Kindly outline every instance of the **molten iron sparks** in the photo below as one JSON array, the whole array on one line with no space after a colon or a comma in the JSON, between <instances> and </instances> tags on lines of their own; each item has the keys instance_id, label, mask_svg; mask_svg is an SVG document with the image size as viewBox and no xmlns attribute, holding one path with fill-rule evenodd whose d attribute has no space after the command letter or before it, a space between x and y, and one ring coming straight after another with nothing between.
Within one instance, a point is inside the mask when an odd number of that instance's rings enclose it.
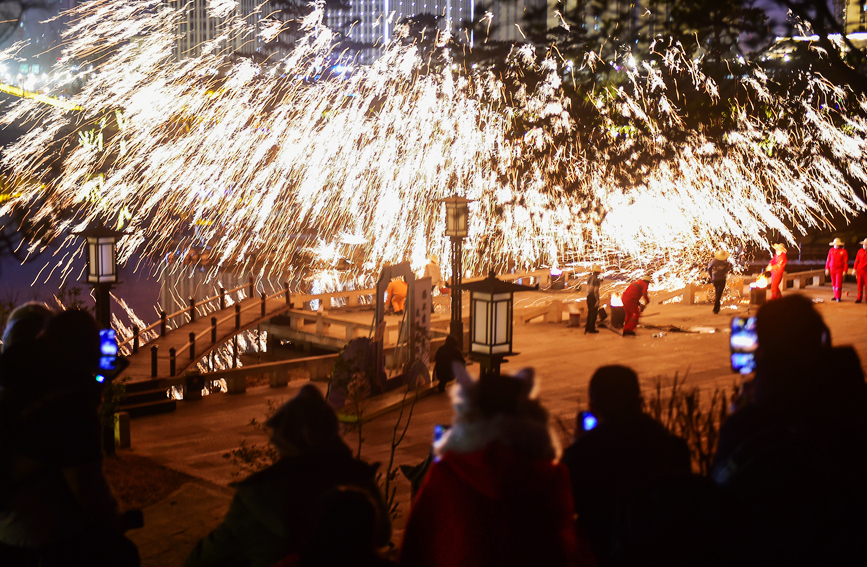
<instances>
[{"instance_id":1,"label":"molten iron sparks","mask_svg":"<svg viewBox=\"0 0 867 567\"><path fill-rule=\"evenodd\" d=\"M578 123L560 81L574 66L551 53L540 58L531 46L515 46L507 65L532 67L542 81L511 93L500 76L489 70L463 69L440 51L433 63L418 46L393 40L372 66L358 66L344 79L315 79L332 64L333 33L322 24L321 6L303 22L307 34L292 52L263 64L231 55L222 42L252 32L226 1L212 3L211 12L227 18L219 38L203 46L201 56L176 60L172 54L182 14L160 0L93 0L72 10L61 63L96 61L89 80L70 102L85 109L77 114L23 99L0 119L1 123L36 121L39 125L2 153L2 164L22 193L0 206L0 216L21 208L34 220L52 220L55 238L70 248L79 244L68 234L99 218L133 233L121 242L118 259L125 262L135 251L158 258L196 246L207 249L207 267L279 276L302 267L326 268L348 258L356 275L373 273L385 263L409 260L421 267L429 253L449 257L442 209L435 201L457 192L473 200L465 265L468 272L597 261L678 285L721 244L765 246L769 230L793 242L797 233L826 223L830 213L853 214L866 208L850 180L867 181L867 101L812 75L808 96L778 96L759 69L746 70L739 87L748 96L730 102L734 125L721 140L686 125L685 102L666 77L689 76L696 91L716 102L719 87L675 47L658 53L655 66L646 61L623 67L629 81L623 86L580 92L595 113L593 125ZM272 39L280 25L263 16L263 40ZM607 63L588 56L584 68ZM67 267L73 254L57 254Z\"/></svg>"}]
</instances>

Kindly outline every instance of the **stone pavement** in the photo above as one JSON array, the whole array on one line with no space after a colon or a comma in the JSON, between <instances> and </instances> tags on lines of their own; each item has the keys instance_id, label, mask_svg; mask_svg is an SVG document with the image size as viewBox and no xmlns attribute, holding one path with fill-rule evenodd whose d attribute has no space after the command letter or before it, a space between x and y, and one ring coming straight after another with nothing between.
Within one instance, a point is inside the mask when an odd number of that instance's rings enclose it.
<instances>
[{"instance_id":1,"label":"stone pavement","mask_svg":"<svg viewBox=\"0 0 867 567\"><path fill-rule=\"evenodd\" d=\"M729 370L728 327L731 315L748 313L749 305L730 306L718 315L712 314L711 305L651 305L642 318L637 337L624 338L603 328L598 335L583 335L583 328L568 328L565 323L516 325L514 329L514 350L520 353L502 367L505 373L527 366L535 367L540 398L556 420L554 426L566 441L579 406L586 398L586 386L593 371L603 364L622 363L636 368L644 387L652 387L659 378L667 382L676 374L687 377L687 385L707 390L730 387L738 378ZM250 388L245 395L210 395L200 401L182 402L175 413L134 419L131 425L132 451L196 478L167 499L145 510L145 527L128 534L139 546L144 566L179 566L195 542L218 524L232 496L229 483L239 479L236 468L221 456L245 439L249 443L266 444L265 433L249 424L254 418L261 423L270 406L290 399L303 383L294 382L284 389ZM845 285L851 296L839 304L831 302L830 286L805 289L804 294L824 301L816 305L831 330L834 345L853 344L864 362L867 358L867 304L854 304L854 284ZM445 395L431 395L418 401L413 410L411 425L394 456L394 464L418 464L429 452L434 425L451 421L450 399ZM363 424L362 458L372 462L389 463L397 411ZM401 515L409 508L409 483L399 474L397 484ZM403 516L395 522L396 542L400 536L404 522ZM346 434L351 447L357 446L357 432ZM673 326L696 332L673 332L668 329Z\"/></svg>"}]
</instances>

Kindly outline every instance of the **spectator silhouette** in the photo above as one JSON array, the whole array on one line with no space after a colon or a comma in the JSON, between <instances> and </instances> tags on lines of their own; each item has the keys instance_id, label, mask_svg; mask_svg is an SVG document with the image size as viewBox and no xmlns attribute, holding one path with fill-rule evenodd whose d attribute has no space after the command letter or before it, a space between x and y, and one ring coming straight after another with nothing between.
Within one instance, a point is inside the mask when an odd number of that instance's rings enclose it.
<instances>
[{"instance_id":1,"label":"spectator silhouette","mask_svg":"<svg viewBox=\"0 0 867 567\"><path fill-rule=\"evenodd\" d=\"M15 308L9 315L2 337L2 348L0 352L9 348L15 343L24 340L35 339L44 329L54 313L43 304L35 302L29 302Z\"/></svg>"},{"instance_id":2,"label":"spectator silhouette","mask_svg":"<svg viewBox=\"0 0 867 567\"><path fill-rule=\"evenodd\" d=\"M185 566L238 566L267 567L300 550L312 539L316 519L322 515L323 496L339 486L354 486L366 491L376 500L379 511L379 520L375 536L376 546L386 545L390 538L390 524L388 514L375 479L377 465L369 465L353 458L350 450L340 437L337 416L316 387L308 383L300 389L299 393L280 408L265 424L272 429L271 442L282 455L278 462L236 484L236 494L221 525L198 543L186 560Z\"/></svg>"},{"instance_id":3,"label":"spectator silhouette","mask_svg":"<svg viewBox=\"0 0 867 567\"><path fill-rule=\"evenodd\" d=\"M375 536L380 523L378 507L367 491L351 486L341 486L331 491L324 496L321 515L316 524L316 529L311 539L300 552L292 555L280 562L274 567L330 567L343 565L357 567L395 567L395 563L380 556L375 548Z\"/></svg>"},{"instance_id":4,"label":"spectator silhouette","mask_svg":"<svg viewBox=\"0 0 867 567\"><path fill-rule=\"evenodd\" d=\"M809 299L796 294L765 304L757 314L758 348L756 354L756 371L749 400L723 424L712 477L736 499L741 512L739 521L747 527L750 536L740 543L745 555L743 565L863 565L867 552L863 535L867 526L867 470L865 419L867 404L867 388L857 355L851 348L832 348L829 330Z\"/></svg>"},{"instance_id":5,"label":"spectator silhouette","mask_svg":"<svg viewBox=\"0 0 867 567\"><path fill-rule=\"evenodd\" d=\"M460 388L454 396L455 419L452 426L435 445L435 453L440 459L432 464L416 496L408 518L399 564L415 567L469 565L476 567L511 565L536 565L555 566L576 564L577 554L569 483L566 468L556 463L557 447L548 429L548 414L532 394L534 383L532 369L523 370L514 376L486 377L477 382L471 380L462 366L455 363L454 368Z\"/></svg>"},{"instance_id":6,"label":"spectator silhouette","mask_svg":"<svg viewBox=\"0 0 867 567\"><path fill-rule=\"evenodd\" d=\"M0 356L0 382L4 389L0 410L2 481L0 487L0 564L54 566L137 566L139 561L136 546L123 536L126 516L121 514L102 472L102 430L98 411L101 389L94 376L99 356L98 328L92 317L84 311L69 310L52 317L41 337L16 342Z\"/></svg>"},{"instance_id":7,"label":"spectator silhouette","mask_svg":"<svg viewBox=\"0 0 867 567\"><path fill-rule=\"evenodd\" d=\"M459 347L457 339L453 335L448 335L443 346L438 349L435 355L435 361L434 372L435 376L438 381L438 391L442 393L445 391L447 384L455 379L453 367L453 363L458 363L465 366L465 360Z\"/></svg>"},{"instance_id":8,"label":"spectator silhouette","mask_svg":"<svg viewBox=\"0 0 867 567\"><path fill-rule=\"evenodd\" d=\"M562 461L568 468L572 483L572 489L579 530L588 537L599 564L604 567L615 563L611 543L615 535L618 516L628 500L634 493L659 480L679 475L688 475L691 471L689 450L685 442L667 432L663 426L642 412L642 400L638 378L632 369L617 365L600 367L594 374L589 385L589 406L598 423L594 429L584 432L581 425L580 413L575 443L564 451Z\"/></svg>"}]
</instances>

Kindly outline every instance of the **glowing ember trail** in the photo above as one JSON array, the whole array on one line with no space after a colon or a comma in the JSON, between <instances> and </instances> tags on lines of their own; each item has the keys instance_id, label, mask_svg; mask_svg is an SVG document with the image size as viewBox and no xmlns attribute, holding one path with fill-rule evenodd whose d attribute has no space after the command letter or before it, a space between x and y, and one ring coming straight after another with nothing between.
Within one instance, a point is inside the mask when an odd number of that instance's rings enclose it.
<instances>
[{"instance_id":1,"label":"glowing ember trail","mask_svg":"<svg viewBox=\"0 0 867 567\"><path fill-rule=\"evenodd\" d=\"M505 63L507 69L532 69L542 80L517 89L492 71L466 69L450 60L447 49L437 50L434 65L418 46L394 40L371 67L358 66L346 79L314 78L332 63L333 36L316 9L303 24L307 35L290 54L260 64L219 51L224 39L249 32L243 19L231 17L233 3L215 2L211 9L227 15L221 37L203 46L201 57L176 60L172 54L181 14L159 0L97 0L79 5L71 14L62 63L97 61L86 85L70 102L85 109L76 113L22 99L1 118L4 124L37 120L38 126L2 153L2 163L23 193L0 206L0 215L25 208L33 220L50 219L65 246L79 245L68 233L98 218L132 232L121 244L121 261L137 251L158 257L195 246L209 248L208 267L278 275L302 267L329 266L347 257L358 274L370 274L384 263L407 260L421 266L428 251L447 259L443 212L434 200L456 193L473 199L467 271L616 260L624 270L649 269L666 281L689 277L689 269L718 246L766 245L770 230L793 242L798 231L825 223L829 213L853 214L866 208L853 186L864 185L867 150L867 101L812 75L806 92L786 97L777 94L759 69L747 69L727 110L732 124L723 136L707 136L701 127L688 126L685 95L672 86L671 77L687 78L695 95L719 103L718 86L676 48L659 50L652 59L624 69L625 84L567 96L560 82L573 68L553 53L538 55L531 46L516 46ZM273 39L281 24L265 21L266 39ZM608 63L588 57L582 70ZM579 97L585 114L572 112Z\"/></svg>"}]
</instances>

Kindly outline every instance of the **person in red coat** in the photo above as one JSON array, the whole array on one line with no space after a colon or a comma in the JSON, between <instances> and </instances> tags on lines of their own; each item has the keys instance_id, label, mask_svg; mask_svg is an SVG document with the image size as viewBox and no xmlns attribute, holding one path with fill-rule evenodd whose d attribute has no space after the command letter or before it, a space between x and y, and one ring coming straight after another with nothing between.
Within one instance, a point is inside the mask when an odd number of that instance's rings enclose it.
<instances>
[{"instance_id":1,"label":"person in red coat","mask_svg":"<svg viewBox=\"0 0 867 567\"><path fill-rule=\"evenodd\" d=\"M621 298L625 312L625 321L622 336L634 336L635 332L643 307L650 303L648 292L649 284L651 281L651 276L645 276L629 285ZM644 306L641 305L640 298L645 300Z\"/></svg>"},{"instance_id":2,"label":"person in red coat","mask_svg":"<svg viewBox=\"0 0 867 567\"><path fill-rule=\"evenodd\" d=\"M842 286L845 273L848 268L848 254L845 248L845 244L839 237L830 243L832 247L827 258L825 271L826 275L830 275L834 297L834 301L841 302Z\"/></svg>"},{"instance_id":3,"label":"person in red coat","mask_svg":"<svg viewBox=\"0 0 867 567\"><path fill-rule=\"evenodd\" d=\"M548 429L548 413L532 395L534 373L528 368L513 376L487 376L478 381L470 379L462 365L454 364L454 370L460 387L454 397L455 416L453 425L434 446L435 461L431 466L415 498L408 518L399 561L399 565L414 567L501 567L505 565L543 565L551 567L580 565L570 481L566 466L556 461L559 450Z\"/></svg>"},{"instance_id":4,"label":"person in red coat","mask_svg":"<svg viewBox=\"0 0 867 567\"><path fill-rule=\"evenodd\" d=\"M865 287L867 287L867 239L866 239L858 243L862 245L862 249L858 250L852 271L856 277L858 293L856 303L861 303Z\"/></svg>"},{"instance_id":5,"label":"person in red coat","mask_svg":"<svg viewBox=\"0 0 867 567\"><path fill-rule=\"evenodd\" d=\"M765 271L771 271L771 295L770 299L777 299L782 297L780 287L787 262L786 250L783 244L777 243L772 246L776 253L767 267Z\"/></svg>"}]
</instances>

